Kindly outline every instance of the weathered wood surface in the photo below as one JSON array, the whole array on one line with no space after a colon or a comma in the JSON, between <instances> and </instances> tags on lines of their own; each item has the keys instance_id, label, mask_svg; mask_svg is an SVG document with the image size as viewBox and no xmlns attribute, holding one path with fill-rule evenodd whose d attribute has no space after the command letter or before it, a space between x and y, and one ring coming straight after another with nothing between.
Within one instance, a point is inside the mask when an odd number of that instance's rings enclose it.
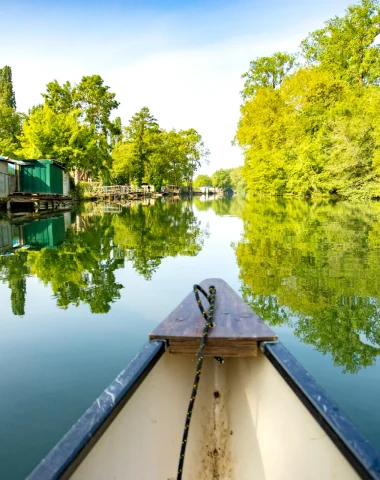
<instances>
[{"instance_id":1,"label":"weathered wood surface","mask_svg":"<svg viewBox=\"0 0 380 480\"><path fill-rule=\"evenodd\" d=\"M215 327L210 329L204 355L223 356L257 356L257 342L268 340L276 340L277 336L241 298L226 282L220 279L207 279L200 284L204 290L208 291L209 286L214 285L216 289L216 306L214 316ZM205 321L200 312L193 292L192 291L178 307L150 334L150 339L167 339L170 353L195 354L198 350ZM203 304L208 311L209 306L206 299L200 294Z\"/></svg>"}]
</instances>

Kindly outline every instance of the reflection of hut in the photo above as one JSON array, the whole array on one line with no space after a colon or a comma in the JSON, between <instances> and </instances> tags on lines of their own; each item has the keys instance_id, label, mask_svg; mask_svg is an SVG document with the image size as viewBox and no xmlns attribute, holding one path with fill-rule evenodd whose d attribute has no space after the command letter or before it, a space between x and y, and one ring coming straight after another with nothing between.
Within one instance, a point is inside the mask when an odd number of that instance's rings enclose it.
<instances>
[{"instance_id":1,"label":"reflection of hut","mask_svg":"<svg viewBox=\"0 0 380 480\"><path fill-rule=\"evenodd\" d=\"M154 193L155 189L154 185L151 185L147 183L142 183L141 185L141 189L144 194Z\"/></svg>"},{"instance_id":2,"label":"reflection of hut","mask_svg":"<svg viewBox=\"0 0 380 480\"><path fill-rule=\"evenodd\" d=\"M20 226L22 242L23 246L28 246L35 249L46 248L54 248L61 244L65 237L65 223L63 215L58 217L43 219Z\"/></svg>"},{"instance_id":3,"label":"reflection of hut","mask_svg":"<svg viewBox=\"0 0 380 480\"><path fill-rule=\"evenodd\" d=\"M5 222L0 222L0 253L4 250L5 250L12 247L12 235L11 224L7 221L3 221Z\"/></svg>"},{"instance_id":4,"label":"reflection of hut","mask_svg":"<svg viewBox=\"0 0 380 480\"><path fill-rule=\"evenodd\" d=\"M178 195L180 194L180 190L179 186L175 185L166 185L162 187L162 193L165 195Z\"/></svg>"}]
</instances>

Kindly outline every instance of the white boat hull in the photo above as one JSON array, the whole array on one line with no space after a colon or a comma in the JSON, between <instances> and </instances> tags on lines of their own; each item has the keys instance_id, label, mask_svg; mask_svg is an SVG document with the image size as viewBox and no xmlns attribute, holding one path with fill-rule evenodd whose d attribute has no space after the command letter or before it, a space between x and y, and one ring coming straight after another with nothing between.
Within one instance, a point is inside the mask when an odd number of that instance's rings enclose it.
<instances>
[{"instance_id":1,"label":"white boat hull","mask_svg":"<svg viewBox=\"0 0 380 480\"><path fill-rule=\"evenodd\" d=\"M265 356L261 352L257 358L228 358L222 365L212 358L206 358L192 420L186 455L183 478L187 480L305 480L338 479L347 480L359 478L355 471L281 376ZM138 389L117 416L70 478L74 480L171 480L176 478L179 451L196 362L194 357L172 355L165 353Z\"/></svg>"}]
</instances>

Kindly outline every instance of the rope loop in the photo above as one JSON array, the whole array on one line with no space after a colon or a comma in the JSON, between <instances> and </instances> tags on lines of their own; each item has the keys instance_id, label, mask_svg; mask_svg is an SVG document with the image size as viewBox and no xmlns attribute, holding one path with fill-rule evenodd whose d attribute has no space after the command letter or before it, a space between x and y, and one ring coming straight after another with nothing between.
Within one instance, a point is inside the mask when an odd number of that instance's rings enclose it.
<instances>
[{"instance_id":1,"label":"rope loop","mask_svg":"<svg viewBox=\"0 0 380 480\"><path fill-rule=\"evenodd\" d=\"M197 361L196 372L188 408L186 418L180 453L177 476L177 480L182 480L182 476L186 449L190 423L198 388L203 362L203 354L205 345L206 345L209 329L215 327L213 320L216 298L216 289L214 286L210 286L208 295L206 292L201 286L196 284L193 289L196 300L202 315L206 321L202 334L200 345L197 356ZM207 313L199 297L198 291L202 293L209 303L210 307Z\"/></svg>"}]
</instances>

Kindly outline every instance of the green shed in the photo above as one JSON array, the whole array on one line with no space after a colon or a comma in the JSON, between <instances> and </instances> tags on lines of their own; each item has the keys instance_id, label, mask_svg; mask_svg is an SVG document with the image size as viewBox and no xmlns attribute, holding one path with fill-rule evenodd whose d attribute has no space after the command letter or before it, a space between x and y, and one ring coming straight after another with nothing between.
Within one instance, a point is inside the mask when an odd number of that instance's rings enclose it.
<instances>
[{"instance_id":1,"label":"green shed","mask_svg":"<svg viewBox=\"0 0 380 480\"><path fill-rule=\"evenodd\" d=\"M57 194L63 195L63 180L64 166L54 160L32 160L30 161L26 161L21 165L20 176L20 191L24 193Z\"/></svg>"}]
</instances>

